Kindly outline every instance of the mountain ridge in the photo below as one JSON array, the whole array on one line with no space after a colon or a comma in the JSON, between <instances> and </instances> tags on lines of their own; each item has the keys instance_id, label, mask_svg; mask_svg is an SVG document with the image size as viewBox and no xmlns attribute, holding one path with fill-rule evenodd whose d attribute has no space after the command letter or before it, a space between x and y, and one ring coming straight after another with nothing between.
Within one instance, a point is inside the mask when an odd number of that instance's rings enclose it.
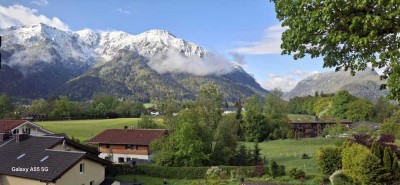
<instances>
[{"instance_id":1,"label":"mountain ridge","mask_svg":"<svg viewBox=\"0 0 400 185\"><path fill-rule=\"evenodd\" d=\"M30 98L46 97L52 95L66 95L76 100L89 99L97 94L105 93L123 97L144 96L138 99L147 101L170 95L179 96L183 99L194 98L202 86L213 84L231 100L255 94L263 95L269 93L259 85L252 76L247 73L241 66L228 62L216 55L207 51L199 46L180 38L165 30L151 30L135 35L120 31L106 32L97 32L87 29L74 32L62 31L44 24L14 27L0 31L3 38L2 55L4 70L0 70L0 87L0 93ZM171 58L165 67L170 68L169 64L174 65L175 60L184 60L177 67L183 68L183 72L168 70L159 74L156 68L165 57ZM197 65L201 64L198 70L203 67L217 68L221 71L211 70L195 75L185 71L185 67L193 64ZM168 56L173 51L175 56ZM17 85L9 85L13 81ZM86 88L91 85L91 89ZM203 59L206 63L202 64Z\"/></svg>"},{"instance_id":2,"label":"mountain ridge","mask_svg":"<svg viewBox=\"0 0 400 185\"><path fill-rule=\"evenodd\" d=\"M302 80L296 85L294 89L284 94L283 97L286 101L290 99L297 96L306 96L311 95L313 96L316 92L320 93L322 92L326 94L335 93L341 90L346 90L353 95L362 98L367 98L376 101L379 97L388 95L388 90L380 90L380 85L386 83L386 81L380 80L380 76L377 72L372 70L371 68L367 68L366 70L362 71L357 71L353 77L348 71L340 71L336 72L332 71L328 72L314 74Z\"/></svg>"}]
</instances>

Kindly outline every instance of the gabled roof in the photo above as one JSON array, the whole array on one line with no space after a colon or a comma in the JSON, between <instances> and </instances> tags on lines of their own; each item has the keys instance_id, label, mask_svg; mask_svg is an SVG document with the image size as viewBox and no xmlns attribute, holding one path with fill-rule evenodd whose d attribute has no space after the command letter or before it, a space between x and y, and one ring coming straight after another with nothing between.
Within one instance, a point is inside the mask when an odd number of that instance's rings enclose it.
<instances>
[{"instance_id":1,"label":"gabled roof","mask_svg":"<svg viewBox=\"0 0 400 185\"><path fill-rule=\"evenodd\" d=\"M53 150L52 147L62 142L65 138L61 137L40 136L36 137L31 136L20 142L15 142L15 139L5 144L0 147L0 174L1 174L26 178L49 182L55 182L73 167L83 159L88 159L104 165L110 164L111 163L97 157L88 152L75 151ZM31 171L27 172L13 171L13 167L27 168L36 167L47 167L47 171L42 171L42 168L38 171Z\"/></svg>"},{"instance_id":2,"label":"gabled roof","mask_svg":"<svg viewBox=\"0 0 400 185\"><path fill-rule=\"evenodd\" d=\"M25 124L30 124L30 125L41 129L41 131L42 131L49 134L54 134L54 133L50 131L45 129L39 125L36 124L29 121L23 120L0 120L0 133L8 133L12 130L22 126Z\"/></svg>"},{"instance_id":3,"label":"gabled roof","mask_svg":"<svg viewBox=\"0 0 400 185\"><path fill-rule=\"evenodd\" d=\"M94 143L116 144L125 144L144 145L148 145L157 138L166 133L167 132L163 129L108 129L89 140L89 142Z\"/></svg>"},{"instance_id":4,"label":"gabled roof","mask_svg":"<svg viewBox=\"0 0 400 185\"><path fill-rule=\"evenodd\" d=\"M0 133L4 133L9 132L13 129L27 122L26 120L0 120Z\"/></svg>"}]
</instances>

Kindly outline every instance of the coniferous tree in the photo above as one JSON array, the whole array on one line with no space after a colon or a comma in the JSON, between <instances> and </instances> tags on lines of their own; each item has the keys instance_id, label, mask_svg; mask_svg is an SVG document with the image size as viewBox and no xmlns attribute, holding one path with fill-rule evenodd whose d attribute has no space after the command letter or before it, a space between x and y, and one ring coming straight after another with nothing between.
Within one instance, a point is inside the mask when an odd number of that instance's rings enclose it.
<instances>
[{"instance_id":1,"label":"coniferous tree","mask_svg":"<svg viewBox=\"0 0 400 185\"><path fill-rule=\"evenodd\" d=\"M259 146L257 141L254 146L253 153L253 157L252 159L253 165L256 165L261 162L262 158L261 160L261 153L260 155L261 148L260 150Z\"/></svg>"},{"instance_id":2,"label":"coniferous tree","mask_svg":"<svg viewBox=\"0 0 400 185\"><path fill-rule=\"evenodd\" d=\"M375 142L372 144L371 151L371 152L381 160L382 160L382 156L380 146L377 142Z\"/></svg>"},{"instance_id":3,"label":"coniferous tree","mask_svg":"<svg viewBox=\"0 0 400 185\"><path fill-rule=\"evenodd\" d=\"M391 172L392 166L391 153L389 149L387 148L385 148L384 151L383 161L383 165L384 169L388 172Z\"/></svg>"},{"instance_id":4,"label":"coniferous tree","mask_svg":"<svg viewBox=\"0 0 400 185\"><path fill-rule=\"evenodd\" d=\"M398 158L396 154L395 153L393 154L394 158L393 156L392 171L392 175L395 181L396 180L397 180L399 176L399 171L398 162Z\"/></svg>"}]
</instances>

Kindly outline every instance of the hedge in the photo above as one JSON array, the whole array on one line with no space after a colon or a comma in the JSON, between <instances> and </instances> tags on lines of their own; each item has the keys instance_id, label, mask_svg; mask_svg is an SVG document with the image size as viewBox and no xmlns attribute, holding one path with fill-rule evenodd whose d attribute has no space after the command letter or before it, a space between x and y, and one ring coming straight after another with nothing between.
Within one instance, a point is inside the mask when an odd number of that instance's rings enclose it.
<instances>
[{"instance_id":1,"label":"hedge","mask_svg":"<svg viewBox=\"0 0 400 185\"><path fill-rule=\"evenodd\" d=\"M122 164L113 164L106 167L105 172L106 176L110 177L114 177L118 175L133 175L135 171L135 167L130 166L132 165Z\"/></svg>"},{"instance_id":2,"label":"hedge","mask_svg":"<svg viewBox=\"0 0 400 185\"><path fill-rule=\"evenodd\" d=\"M181 179L200 179L205 178L206 171L211 167L169 167L153 165L137 165L133 167L129 165L113 164L106 168L106 176L127 175L133 175L133 174L150 176L162 178ZM233 170L238 170L246 177L254 177L254 173L256 168L255 166L220 166L218 167L224 170L229 174Z\"/></svg>"}]
</instances>

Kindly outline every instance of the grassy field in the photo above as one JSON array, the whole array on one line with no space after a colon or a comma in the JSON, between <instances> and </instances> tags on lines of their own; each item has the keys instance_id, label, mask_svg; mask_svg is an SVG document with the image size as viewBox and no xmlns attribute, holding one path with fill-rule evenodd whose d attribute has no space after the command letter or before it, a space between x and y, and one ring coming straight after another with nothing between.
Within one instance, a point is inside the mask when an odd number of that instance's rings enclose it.
<instances>
[{"instance_id":1,"label":"grassy field","mask_svg":"<svg viewBox=\"0 0 400 185\"><path fill-rule=\"evenodd\" d=\"M288 171L292 168L297 167L305 170L307 175L320 175L315 160L315 156L318 149L322 146L336 145L340 144L345 140L342 138L305 138L307 139L296 140L288 139L284 140L280 140L270 141L259 143L259 147L261 148L261 153L269 159L273 159L279 163L277 164L282 164L286 166L286 171ZM245 142L244 144L248 147L254 148L254 143ZM305 153L311 158L307 159L301 159L301 154Z\"/></svg>"},{"instance_id":2,"label":"grassy field","mask_svg":"<svg viewBox=\"0 0 400 185\"><path fill-rule=\"evenodd\" d=\"M88 140L99 133L106 129L115 128L124 128L125 125L129 127L135 124L140 118L122 118L118 119L112 119L90 120L80 120L58 121L52 121L34 122L53 132L58 133L66 133L69 137L73 137L80 140L80 141L84 141Z\"/></svg>"}]
</instances>

